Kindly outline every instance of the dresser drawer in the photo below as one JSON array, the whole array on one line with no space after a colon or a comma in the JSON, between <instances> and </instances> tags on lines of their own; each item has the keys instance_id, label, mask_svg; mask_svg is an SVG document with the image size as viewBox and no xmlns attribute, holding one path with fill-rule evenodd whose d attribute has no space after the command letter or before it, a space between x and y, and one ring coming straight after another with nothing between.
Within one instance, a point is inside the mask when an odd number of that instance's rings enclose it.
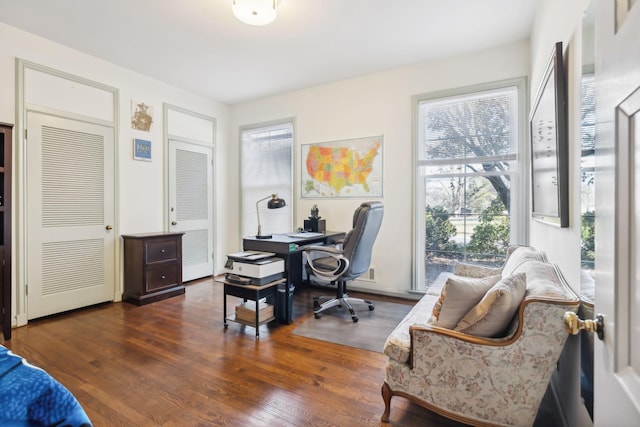
<instances>
[{"instance_id":1,"label":"dresser drawer","mask_svg":"<svg viewBox=\"0 0 640 427\"><path fill-rule=\"evenodd\" d=\"M145 242L146 248L146 263L149 264L171 260L175 260L178 255L178 246L179 242L175 239L156 239Z\"/></svg>"},{"instance_id":2,"label":"dresser drawer","mask_svg":"<svg viewBox=\"0 0 640 427\"><path fill-rule=\"evenodd\" d=\"M145 272L145 288L146 292L150 292L173 286L179 283L179 265L175 264L171 264L169 265L147 268Z\"/></svg>"}]
</instances>

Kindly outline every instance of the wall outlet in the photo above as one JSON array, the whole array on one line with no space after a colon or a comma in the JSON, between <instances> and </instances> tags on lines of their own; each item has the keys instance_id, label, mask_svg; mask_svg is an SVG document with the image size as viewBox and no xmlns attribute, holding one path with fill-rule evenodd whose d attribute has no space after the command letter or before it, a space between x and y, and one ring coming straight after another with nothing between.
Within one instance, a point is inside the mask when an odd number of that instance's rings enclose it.
<instances>
[{"instance_id":1,"label":"wall outlet","mask_svg":"<svg viewBox=\"0 0 640 427\"><path fill-rule=\"evenodd\" d=\"M370 267L368 271L364 274L358 278L358 280L375 282L375 267Z\"/></svg>"}]
</instances>

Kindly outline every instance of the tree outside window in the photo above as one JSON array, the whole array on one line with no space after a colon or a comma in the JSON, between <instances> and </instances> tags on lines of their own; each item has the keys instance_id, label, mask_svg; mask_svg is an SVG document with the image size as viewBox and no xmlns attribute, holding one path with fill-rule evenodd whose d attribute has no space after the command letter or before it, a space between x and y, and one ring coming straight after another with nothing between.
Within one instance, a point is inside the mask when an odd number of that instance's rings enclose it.
<instances>
[{"instance_id":1,"label":"tree outside window","mask_svg":"<svg viewBox=\"0 0 640 427\"><path fill-rule=\"evenodd\" d=\"M417 244L425 252L416 256L424 261L424 287L430 286L445 272L452 272L454 262L462 261L494 266L503 264L507 247L512 241L512 222L514 211L522 211L512 200L512 186L516 177L519 139L518 100L518 86L509 86L495 89L422 100L418 103L419 149L419 183L423 193L419 199L421 203L419 209L423 209L424 227L419 219L418 228L424 229L424 244Z\"/></svg>"}]
</instances>

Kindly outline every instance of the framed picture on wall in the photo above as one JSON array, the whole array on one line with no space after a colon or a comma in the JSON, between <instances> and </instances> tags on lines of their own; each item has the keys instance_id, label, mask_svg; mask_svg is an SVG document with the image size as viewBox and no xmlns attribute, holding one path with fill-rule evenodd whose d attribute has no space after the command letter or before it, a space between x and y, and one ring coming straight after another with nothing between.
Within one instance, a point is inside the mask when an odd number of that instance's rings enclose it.
<instances>
[{"instance_id":1,"label":"framed picture on wall","mask_svg":"<svg viewBox=\"0 0 640 427\"><path fill-rule=\"evenodd\" d=\"M383 135L374 136L307 144L301 144L302 167L301 171L302 185L301 198L348 198L383 197Z\"/></svg>"},{"instance_id":2,"label":"framed picture on wall","mask_svg":"<svg viewBox=\"0 0 640 427\"><path fill-rule=\"evenodd\" d=\"M532 215L536 220L560 227L569 227L568 155L567 112L567 86L563 55L562 42L557 42L554 47L535 99L529 119L531 148Z\"/></svg>"},{"instance_id":3,"label":"framed picture on wall","mask_svg":"<svg viewBox=\"0 0 640 427\"><path fill-rule=\"evenodd\" d=\"M133 156L134 160L152 161L151 152L151 141L147 140L139 139L135 138L133 142L133 147L134 151Z\"/></svg>"}]
</instances>

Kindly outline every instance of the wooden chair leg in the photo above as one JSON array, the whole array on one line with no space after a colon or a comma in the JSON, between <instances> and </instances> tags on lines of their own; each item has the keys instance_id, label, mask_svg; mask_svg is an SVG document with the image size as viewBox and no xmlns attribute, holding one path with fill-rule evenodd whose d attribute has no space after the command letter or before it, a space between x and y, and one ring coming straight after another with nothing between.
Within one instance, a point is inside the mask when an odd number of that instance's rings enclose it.
<instances>
[{"instance_id":1,"label":"wooden chair leg","mask_svg":"<svg viewBox=\"0 0 640 427\"><path fill-rule=\"evenodd\" d=\"M392 391L386 382L384 382L381 389L382 396L385 405L385 409L381 419L382 422L389 422L390 410L390 405L391 399L393 395Z\"/></svg>"}]
</instances>

